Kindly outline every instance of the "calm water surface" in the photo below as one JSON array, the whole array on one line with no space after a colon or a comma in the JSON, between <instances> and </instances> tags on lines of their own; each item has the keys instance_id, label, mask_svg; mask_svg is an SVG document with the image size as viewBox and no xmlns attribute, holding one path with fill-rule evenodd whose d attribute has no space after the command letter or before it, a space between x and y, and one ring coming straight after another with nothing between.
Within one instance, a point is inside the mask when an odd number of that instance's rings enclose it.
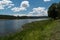
<instances>
[{"instance_id":1,"label":"calm water surface","mask_svg":"<svg viewBox=\"0 0 60 40\"><path fill-rule=\"evenodd\" d=\"M3 20L5 19L0 19L0 34L3 35L10 33L16 32L18 29L19 31L22 26L23 25L27 23L34 22L35 21L46 20L44 19L24 19L12 20L5 20L7 19Z\"/></svg>"}]
</instances>

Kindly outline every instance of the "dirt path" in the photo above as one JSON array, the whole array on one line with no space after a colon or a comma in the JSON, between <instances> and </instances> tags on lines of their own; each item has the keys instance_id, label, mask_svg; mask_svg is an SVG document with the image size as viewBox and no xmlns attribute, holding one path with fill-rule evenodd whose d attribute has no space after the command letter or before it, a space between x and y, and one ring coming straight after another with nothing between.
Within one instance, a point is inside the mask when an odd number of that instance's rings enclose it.
<instances>
[{"instance_id":1,"label":"dirt path","mask_svg":"<svg viewBox=\"0 0 60 40\"><path fill-rule=\"evenodd\" d=\"M56 26L52 31L50 38L50 40L60 40L60 21L57 21Z\"/></svg>"}]
</instances>

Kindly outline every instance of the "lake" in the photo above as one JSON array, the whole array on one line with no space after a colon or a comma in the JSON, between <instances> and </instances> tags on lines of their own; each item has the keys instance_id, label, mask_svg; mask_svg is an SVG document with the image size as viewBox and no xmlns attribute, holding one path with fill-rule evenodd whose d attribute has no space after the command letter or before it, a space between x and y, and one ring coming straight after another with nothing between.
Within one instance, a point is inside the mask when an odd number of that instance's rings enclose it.
<instances>
[{"instance_id":1,"label":"lake","mask_svg":"<svg viewBox=\"0 0 60 40\"><path fill-rule=\"evenodd\" d=\"M5 35L10 33L14 33L18 31L16 30L20 30L22 26L23 25L27 23L30 23L35 21L46 20L46 18L42 18L44 19L18 19L14 20L16 19L12 20L2 19L0 19L0 35Z\"/></svg>"}]
</instances>

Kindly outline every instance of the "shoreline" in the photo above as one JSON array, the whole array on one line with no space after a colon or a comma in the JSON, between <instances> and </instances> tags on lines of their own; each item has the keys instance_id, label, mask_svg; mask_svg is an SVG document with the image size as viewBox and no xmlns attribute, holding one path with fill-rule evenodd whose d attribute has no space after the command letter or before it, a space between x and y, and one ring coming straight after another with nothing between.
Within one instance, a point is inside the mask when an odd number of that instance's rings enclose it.
<instances>
[{"instance_id":1,"label":"shoreline","mask_svg":"<svg viewBox=\"0 0 60 40\"><path fill-rule=\"evenodd\" d=\"M49 20L51 19L48 20L38 21L30 23L23 25L23 30L19 32L17 32L13 34L11 34L1 38L0 36L0 39L4 38L2 39L6 40L4 39L9 40L13 40L11 39L15 40L19 40L17 39L22 40L49 40L52 34L51 34L53 30L57 25L58 24L60 23L58 20Z\"/></svg>"}]
</instances>

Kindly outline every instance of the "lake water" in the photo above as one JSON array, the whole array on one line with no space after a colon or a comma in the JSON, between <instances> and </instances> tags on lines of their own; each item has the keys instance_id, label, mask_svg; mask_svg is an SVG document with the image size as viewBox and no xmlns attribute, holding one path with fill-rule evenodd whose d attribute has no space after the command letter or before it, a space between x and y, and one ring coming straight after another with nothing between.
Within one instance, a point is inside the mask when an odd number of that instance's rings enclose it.
<instances>
[{"instance_id":1,"label":"lake water","mask_svg":"<svg viewBox=\"0 0 60 40\"><path fill-rule=\"evenodd\" d=\"M46 20L44 19L22 19L12 20L0 19L0 34L3 35L10 33L13 33L17 31L18 29L19 31L22 26L23 25L27 23L30 23L35 21Z\"/></svg>"}]
</instances>

